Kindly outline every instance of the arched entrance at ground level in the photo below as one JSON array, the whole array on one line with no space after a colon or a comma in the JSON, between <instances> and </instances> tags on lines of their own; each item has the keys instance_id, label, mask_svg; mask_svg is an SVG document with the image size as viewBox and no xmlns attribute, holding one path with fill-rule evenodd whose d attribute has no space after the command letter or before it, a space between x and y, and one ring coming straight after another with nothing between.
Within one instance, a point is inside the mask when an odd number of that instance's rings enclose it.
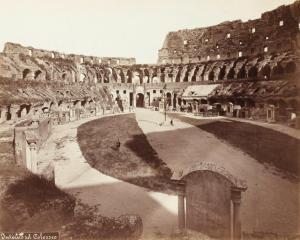
<instances>
[{"instance_id":1,"label":"arched entrance at ground level","mask_svg":"<svg viewBox=\"0 0 300 240\"><path fill-rule=\"evenodd\" d=\"M140 93L139 92L136 96L136 107L144 107L144 94Z\"/></svg>"},{"instance_id":2,"label":"arched entrance at ground level","mask_svg":"<svg viewBox=\"0 0 300 240\"><path fill-rule=\"evenodd\" d=\"M173 107L176 108L177 102L177 94L174 94L173 101Z\"/></svg>"},{"instance_id":3,"label":"arched entrance at ground level","mask_svg":"<svg viewBox=\"0 0 300 240\"><path fill-rule=\"evenodd\" d=\"M166 101L168 106L171 106L172 104L172 96L170 92L166 93Z\"/></svg>"}]
</instances>

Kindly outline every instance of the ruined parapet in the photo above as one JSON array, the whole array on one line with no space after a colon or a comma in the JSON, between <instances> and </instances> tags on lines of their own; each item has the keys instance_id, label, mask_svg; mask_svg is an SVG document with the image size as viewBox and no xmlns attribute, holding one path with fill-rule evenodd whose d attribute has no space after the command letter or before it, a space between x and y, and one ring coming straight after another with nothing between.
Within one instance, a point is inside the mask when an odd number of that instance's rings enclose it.
<instances>
[{"instance_id":1,"label":"ruined parapet","mask_svg":"<svg viewBox=\"0 0 300 240\"><path fill-rule=\"evenodd\" d=\"M14 143L15 141L15 149L16 163L19 165L25 166L28 170L34 173L37 173L37 153L42 144L42 143L46 141L51 132L52 126L52 118L46 118L35 121L26 121L16 125L15 130Z\"/></svg>"},{"instance_id":2,"label":"ruined parapet","mask_svg":"<svg viewBox=\"0 0 300 240\"><path fill-rule=\"evenodd\" d=\"M188 30L180 30L176 32L171 32L167 35L162 48L159 50L158 59L158 64L199 62L204 61L237 58L247 56L254 56L260 54L268 54L273 52L280 53L289 51L294 52L299 52L300 46L300 2L299 0L290 5L280 7L274 10L262 14L261 18L244 22L239 20L230 22L225 22L218 25L204 28L200 28Z\"/></svg>"},{"instance_id":3,"label":"ruined parapet","mask_svg":"<svg viewBox=\"0 0 300 240\"><path fill-rule=\"evenodd\" d=\"M35 58L61 59L65 59L73 62L82 64L85 63L96 64L100 64L117 65L132 65L136 63L135 58L112 57L99 57L82 55L59 53L61 52L32 48L34 47L26 47L19 44L7 42L4 47L3 53L9 56L23 55L28 56Z\"/></svg>"}]
</instances>

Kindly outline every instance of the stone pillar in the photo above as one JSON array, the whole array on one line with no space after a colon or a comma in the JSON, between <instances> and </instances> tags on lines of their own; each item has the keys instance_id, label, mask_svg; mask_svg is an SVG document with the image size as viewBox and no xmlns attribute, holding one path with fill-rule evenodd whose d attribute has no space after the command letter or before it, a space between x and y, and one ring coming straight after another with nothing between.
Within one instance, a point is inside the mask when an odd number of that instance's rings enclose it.
<instances>
[{"instance_id":1,"label":"stone pillar","mask_svg":"<svg viewBox=\"0 0 300 240\"><path fill-rule=\"evenodd\" d=\"M30 169L32 173L36 174L37 172L37 146L36 142L29 142L30 156L30 163L31 169Z\"/></svg>"},{"instance_id":2,"label":"stone pillar","mask_svg":"<svg viewBox=\"0 0 300 240\"><path fill-rule=\"evenodd\" d=\"M241 225L240 213L241 199L241 190L239 189L232 189L232 194L231 192L232 197L233 207L233 239L236 240L240 240L242 236Z\"/></svg>"},{"instance_id":3,"label":"stone pillar","mask_svg":"<svg viewBox=\"0 0 300 240\"><path fill-rule=\"evenodd\" d=\"M16 105L11 105L10 110L11 116L11 120L13 120L17 119L18 116L17 115L18 110L19 112L20 106Z\"/></svg>"},{"instance_id":4,"label":"stone pillar","mask_svg":"<svg viewBox=\"0 0 300 240\"><path fill-rule=\"evenodd\" d=\"M0 107L0 123L7 121L6 120L7 111L7 107L3 108L5 107Z\"/></svg>"},{"instance_id":5,"label":"stone pillar","mask_svg":"<svg viewBox=\"0 0 300 240\"><path fill-rule=\"evenodd\" d=\"M185 228L185 194L183 193L179 193L178 198L178 228L180 232L183 232Z\"/></svg>"}]
</instances>

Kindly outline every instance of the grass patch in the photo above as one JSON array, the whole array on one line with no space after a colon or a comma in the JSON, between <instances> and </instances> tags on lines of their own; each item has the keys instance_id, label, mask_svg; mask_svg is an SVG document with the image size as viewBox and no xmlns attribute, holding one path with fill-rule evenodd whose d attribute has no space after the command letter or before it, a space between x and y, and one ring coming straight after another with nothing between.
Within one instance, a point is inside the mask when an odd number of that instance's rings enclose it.
<instances>
[{"instance_id":1,"label":"grass patch","mask_svg":"<svg viewBox=\"0 0 300 240\"><path fill-rule=\"evenodd\" d=\"M106 174L125 181L133 183L140 186L159 191L165 191L170 188L170 183L171 171L166 165L158 156L137 124L134 114L121 115L103 118L88 122L82 125L78 129L78 133L77 137L82 152L85 158L91 166ZM117 141L120 141L120 148L117 147Z\"/></svg>"},{"instance_id":2,"label":"grass patch","mask_svg":"<svg viewBox=\"0 0 300 240\"><path fill-rule=\"evenodd\" d=\"M213 134L220 139L224 140L234 146L240 149L255 159L262 163L270 163L282 170L287 171L299 177L300 173L299 165L300 161L300 156L299 152L300 146L300 141L288 135L266 128L257 125L228 120L226 121L211 120L207 119L201 120L182 116L176 113L169 113L171 117L177 118L184 122L188 123L208 132Z\"/></svg>"}]
</instances>

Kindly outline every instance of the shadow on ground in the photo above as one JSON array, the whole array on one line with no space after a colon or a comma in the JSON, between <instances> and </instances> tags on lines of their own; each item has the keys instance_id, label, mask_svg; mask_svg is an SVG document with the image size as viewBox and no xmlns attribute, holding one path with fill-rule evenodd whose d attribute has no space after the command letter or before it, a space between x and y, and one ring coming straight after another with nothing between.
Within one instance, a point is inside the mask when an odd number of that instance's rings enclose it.
<instances>
[{"instance_id":1,"label":"shadow on ground","mask_svg":"<svg viewBox=\"0 0 300 240\"><path fill-rule=\"evenodd\" d=\"M213 134L218 138L225 141L234 146L240 149L261 163L269 163L283 170L285 170L299 177L300 175L300 140L294 138L288 135L266 128L252 124L244 123L235 121L225 120L191 119L193 118L186 117L176 113L169 113L170 117L176 118L184 122L195 126L203 130Z\"/></svg>"},{"instance_id":2,"label":"shadow on ground","mask_svg":"<svg viewBox=\"0 0 300 240\"><path fill-rule=\"evenodd\" d=\"M94 168L105 174L152 190L161 191L168 191L173 188L170 179L172 174L170 169L166 165L158 156L139 127L133 113L128 115L122 115L98 119L84 124L79 127L77 137L80 148L87 162Z\"/></svg>"}]
</instances>

